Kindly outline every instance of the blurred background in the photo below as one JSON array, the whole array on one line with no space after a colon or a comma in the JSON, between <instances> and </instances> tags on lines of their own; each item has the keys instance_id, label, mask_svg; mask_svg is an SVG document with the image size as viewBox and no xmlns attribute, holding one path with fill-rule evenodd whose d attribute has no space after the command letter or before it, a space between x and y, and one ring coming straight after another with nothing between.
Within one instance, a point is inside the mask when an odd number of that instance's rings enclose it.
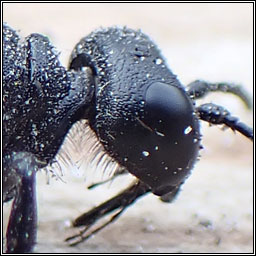
<instances>
[{"instance_id":1,"label":"blurred background","mask_svg":"<svg viewBox=\"0 0 256 256\"><path fill-rule=\"evenodd\" d=\"M126 253L140 252L185 253L250 253L253 249L253 145L248 139L228 129L224 132L218 127L211 127L202 123L203 144L204 148L201 152L201 159L195 167L191 176L185 184L177 200L172 204L164 204L155 196L151 195L144 197L126 211L119 220L88 241L76 247L70 247L63 242L66 237L79 231L69 227L69 221L126 187L128 178L123 177L111 183L91 191L87 190L85 180L94 171L84 170L77 177L72 174L73 165L64 170L62 180L50 179L48 185L45 173L38 174L38 199L39 221L38 243L34 251L40 253L74 252L79 253L86 252L105 253L109 252ZM184 85L196 79L201 79L213 82L225 81L241 84L253 96L253 3L247 3L103 3L3 3L3 21L18 31L22 38L34 32L47 35L60 54L62 65L67 66L69 56L74 46L80 39L99 27L122 26L138 29L149 35L162 51L170 67ZM245 108L242 102L233 95L214 93L200 102L212 102L223 105L247 124L252 126L252 112ZM4 224L7 225L10 203L4 207Z\"/></svg>"}]
</instances>

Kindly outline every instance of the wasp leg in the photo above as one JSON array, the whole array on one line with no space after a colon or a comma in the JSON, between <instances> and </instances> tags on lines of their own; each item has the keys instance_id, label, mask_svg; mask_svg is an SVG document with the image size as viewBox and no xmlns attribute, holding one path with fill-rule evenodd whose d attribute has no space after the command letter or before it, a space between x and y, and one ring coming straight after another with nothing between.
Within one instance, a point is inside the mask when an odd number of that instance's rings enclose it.
<instances>
[{"instance_id":1,"label":"wasp leg","mask_svg":"<svg viewBox=\"0 0 256 256\"><path fill-rule=\"evenodd\" d=\"M151 191L151 189L145 184L141 182L137 183L132 185L123 191L116 196L96 207L84 214L78 217L73 223L73 227L83 226L83 230L78 234L68 238L65 240L71 242L69 244L73 246L87 239L92 235L99 231L118 218L125 209L133 203L140 197ZM109 220L97 228L91 231L87 232L97 221L113 211L117 211Z\"/></svg>"},{"instance_id":2,"label":"wasp leg","mask_svg":"<svg viewBox=\"0 0 256 256\"><path fill-rule=\"evenodd\" d=\"M241 122L240 122L238 118L231 115L230 112L221 106L215 104L209 103L207 103L197 107L197 111L200 119L208 122L212 124L224 124L229 127L234 131L238 131L239 132L251 140L253 140L253 129L249 127L245 124Z\"/></svg>"},{"instance_id":3,"label":"wasp leg","mask_svg":"<svg viewBox=\"0 0 256 256\"><path fill-rule=\"evenodd\" d=\"M18 153L14 153L11 159L11 163L10 167L16 170L17 174L20 178L15 195L8 224L6 237L7 239L7 253L18 253L31 252L36 242L37 218L36 191L36 171L38 166L35 158L32 154L25 152L20 152Z\"/></svg>"},{"instance_id":4,"label":"wasp leg","mask_svg":"<svg viewBox=\"0 0 256 256\"><path fill-rule=\"evenodd\" d=\"M252 109L252 103L250 95L245 91L241 85L240 85L229 83L222 82L218 83L209 83L205 81L199 80L197 80L187 85L187 92L192 99L197 99L202 98L205 96L210 92L217 92L217 91L230 93L235 95L239 97L244 103L248 109Z\"/></svg>"}]
</instances>

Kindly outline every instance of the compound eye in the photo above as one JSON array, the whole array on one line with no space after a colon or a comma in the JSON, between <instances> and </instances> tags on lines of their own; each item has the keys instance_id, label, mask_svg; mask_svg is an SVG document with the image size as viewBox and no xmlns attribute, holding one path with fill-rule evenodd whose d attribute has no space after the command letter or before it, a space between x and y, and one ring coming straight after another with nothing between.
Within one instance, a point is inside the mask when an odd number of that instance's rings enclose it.
<instances>
[{"instance_id":1,"label":"compound eye","mask_svg":"<svg viewBox=\"0 0 256 256\"><path fill-rule=\"evenodd\" d=\"M152 132L145 135L144 148L146 148L150 155L144 160L143 165L147 168L146 175L141 175L140 179L150 185L154 194L161 195L167 193L174 187L180 184L184 180L197 156L198 148L198 133L199 129L197 120L195 117L193 104L184 90L178 85L171 85L160 82L155 82L149 86L145 94L145 108L143 121L145 127Z\"/></svg>"},{"instance_id":2,"label":"compound eye","mask_svg":"<svg viewBox=\"0 0 256 256\"><path fill-rule=\"evenodd\" d=\"M166 132L168 133L176 127L177 129L181 129L187 124L189 119L191 119L191 114L193 111L190 101L188 97L184 91L176 86L174 86L160 82L156 82L149 86L146 92L145 98L146 104L145 103L146 116L149 115L149 121L153 127L157 128L161 128L162 132Z\"/></svg>"}]
</instances>

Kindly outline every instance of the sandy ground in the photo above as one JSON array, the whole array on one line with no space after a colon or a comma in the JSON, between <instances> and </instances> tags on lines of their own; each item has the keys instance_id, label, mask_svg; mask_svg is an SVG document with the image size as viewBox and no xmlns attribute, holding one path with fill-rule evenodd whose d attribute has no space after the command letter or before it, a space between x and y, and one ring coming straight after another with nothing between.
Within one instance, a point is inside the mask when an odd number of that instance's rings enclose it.
<instances>
[{"instance_id":1,"label":"sandy ground","mask_svg":"<svg viewBox=\"0 0 256 256\"><path fill-rule=\"evenodd\" d=\"M70 221L95 205L100 203L127 186L128 182L126 177L119 178L114 182L90 191L85 186L94 178L88 171L82 171L82 178L72 175L72 167L64 171L63 181L51 179L48 186L44 173L38 173L38 209L39 213L38 234L38 243L35 249L35 253L111 253L158 253L253 253L253 145L249 140L229 130L222 132L220 128L202 125L203 141L204 148L201 152L202 157L194 169L192 174L185 184L177 200L172 204L165 204L152 195L145 196L132 206L115 222L89 240L75 247L68 246L63 239L79 231L68 226ZM253 4L105 4L4 4L3 14L5 20L23 36L35 32L46 34L61 53L61 58L65 66L72 48L79 39L99 26L124 25L140 29L151 36L161 49L168 62L184 85L198 78L213 81L225 81L242 83L252 95L253 87L253 36L252 32L253 18ZM203 102L215 102L223 105L247 124L252 125L252 112L245 109L243 104L232 95L214 94ZM4 209L4 230L7 223L10 204L5 204ZM86 176L87 183L83 181Z\"/></svg>"}]
</instances>

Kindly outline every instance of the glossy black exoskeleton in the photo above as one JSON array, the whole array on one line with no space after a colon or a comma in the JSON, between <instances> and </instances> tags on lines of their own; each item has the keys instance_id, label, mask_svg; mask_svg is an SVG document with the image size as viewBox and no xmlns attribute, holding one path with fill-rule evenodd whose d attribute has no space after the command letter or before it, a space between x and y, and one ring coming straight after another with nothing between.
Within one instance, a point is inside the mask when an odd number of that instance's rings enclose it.
<instances>
[{"instance_id":1,"label":"glossy black exoskeleton","mask_svg":"<svg viewBox=\"0 0 256 256\"><path fill-rule=\"evenodd\" d=\"M195 106L195 100L204 96L211 91L229 92L239 96L250 108L250 99L240 86L224 83L213 84L202 81L195 81L185 88L167 66L156 45L142 32L126 28L112 28L97 30L81 40L75 48L71 56L69 71L61 66L58 60L58 56L46 37L38 34L30 35L23 44L19 44L19 38L15 31L4 24L3 111L3 168L3 200L7 201L14 198L13 206L7 231L7 252L30 252L36 240L36 215L35 176L36 170L52 162L72 124L81 119L85 119L108 155L124 170L128 171L138 178L136 182L115 197L81 216L74 221L74 226L85 226L80 234L67 239L74 245L86 239L114 220L131 204L139 197L149 192L156 194L164 201L170 202L178 192L197 160L201 137L199 119L215 124L223 124L253 140L253 130L241 122L222 107L211 103L199 106ZM87 234L88 230L99 218L115 210L116 212L108 222Z\"/></svg>"},{"instance_id":2,"label":"glossy black exoskeleton","mask_svg":"<svg viewBox=\"0 0 256 256\"><path fill-rule=\"evenodd\" d=\"M46 37L38 34L33 34L26 38L23 44L19 44L19 38L16 32L4 23L3 30L3 91L2 95L3 109L3 201L6 202L14 198L10 219L7 230L7 252L14 253L27 252L31 251L36 241L37 220L36 214L35 175L37 169L43 167L52 162L63 141L65 136L73 123L80 119L79 108L87 104L86 99L88 95L93 93L93 84L86 72L70 72L60 65L57 53Z\"/></svg>"}]
</instances>

